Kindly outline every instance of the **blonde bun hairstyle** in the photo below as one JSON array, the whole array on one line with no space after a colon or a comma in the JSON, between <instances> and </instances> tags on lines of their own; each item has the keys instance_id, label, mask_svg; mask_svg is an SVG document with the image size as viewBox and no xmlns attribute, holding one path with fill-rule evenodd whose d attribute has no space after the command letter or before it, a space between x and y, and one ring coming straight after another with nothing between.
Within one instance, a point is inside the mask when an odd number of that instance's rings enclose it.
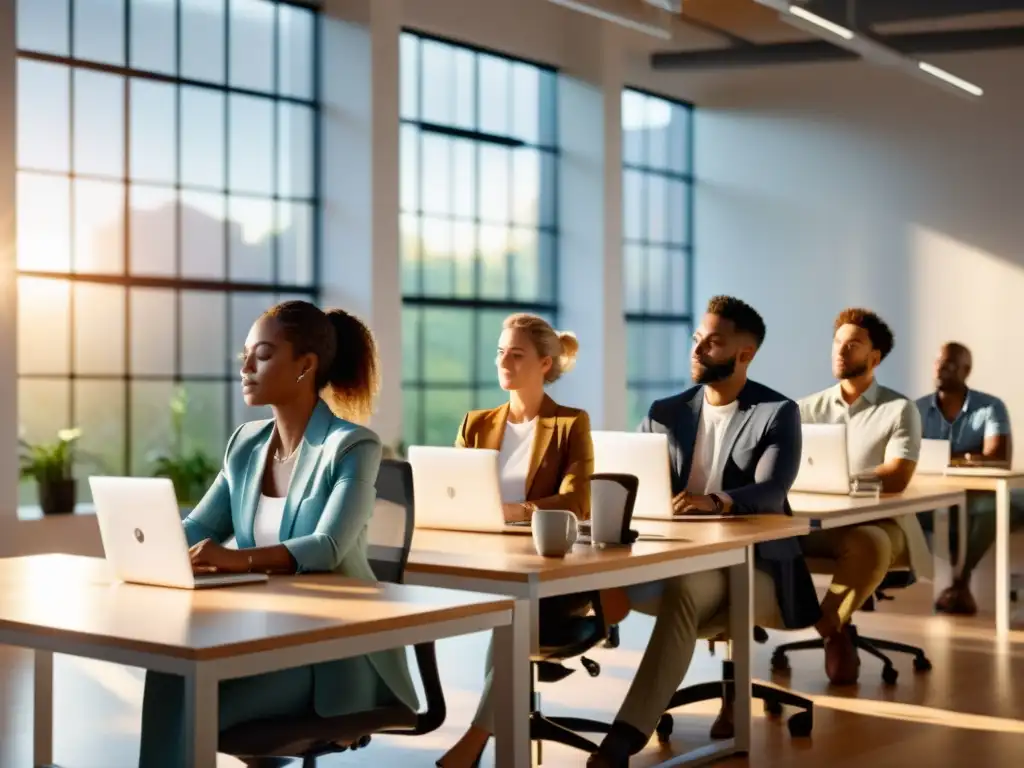
<instances>
[{"instance_id":1,"label":"blonde bun hairstyle","mask_svg":"<svg viewBox=\"0 0 1024 768\"><path fill-rule=\"evenodd\" d=\"M507 330L522 330L529 336L540 357L551 357L552 365L545 377L545 384L552 384L575 366L580 344L575 334L569 331L558 332L544 319L536 315L524 313L510 315L504 322L503 328Z\"/></svg>"}]
</instances>

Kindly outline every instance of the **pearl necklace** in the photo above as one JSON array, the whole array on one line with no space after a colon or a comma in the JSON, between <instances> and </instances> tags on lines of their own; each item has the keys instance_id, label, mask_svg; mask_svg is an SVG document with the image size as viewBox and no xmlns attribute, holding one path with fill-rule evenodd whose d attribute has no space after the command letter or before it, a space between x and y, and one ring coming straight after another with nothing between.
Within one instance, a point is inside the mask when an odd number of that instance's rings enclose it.
<instances>
[{"instance_id":1,"label":"pearl necklace","mask_svg":"<svg viewBox=\"0 0 1024 768\"><path fill-rule=\"evenodd\" d=\"M273 457L275 461L281 464L287 463L293 459L297 452L301 444L301 440L287 457L282 457L279 450L275 452L274 457Z\"/></svg>"}]
</instances>

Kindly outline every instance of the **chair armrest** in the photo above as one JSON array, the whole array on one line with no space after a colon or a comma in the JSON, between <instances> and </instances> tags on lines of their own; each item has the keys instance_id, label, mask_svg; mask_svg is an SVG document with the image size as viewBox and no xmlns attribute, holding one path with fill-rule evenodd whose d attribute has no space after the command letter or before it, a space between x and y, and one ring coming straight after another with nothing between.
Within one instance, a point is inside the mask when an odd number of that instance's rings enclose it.
<instances>
[{"instance_id":1,"label":"chair armrest","mask_svg":"<svg viewBox=\"0 0 1024 768\"><path fill-rule=\"evenodd\" d=\"M446 720L447 708L436 657L436 650L434 642L417 644L414 649L420 676L423 683L426 701L426 710L417 714L415 728L405 729L384 732L389 734L414 736L426 734L438 729Z\"/></svg>"}]
</instances>

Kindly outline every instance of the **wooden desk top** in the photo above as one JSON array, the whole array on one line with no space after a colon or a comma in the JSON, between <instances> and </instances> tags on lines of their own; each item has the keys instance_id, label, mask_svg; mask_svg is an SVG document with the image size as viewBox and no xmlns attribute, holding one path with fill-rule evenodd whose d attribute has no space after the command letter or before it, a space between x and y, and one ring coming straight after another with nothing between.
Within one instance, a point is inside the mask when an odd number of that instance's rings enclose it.
<instances>
[{"instance_id":1,"label":"wooden desk top","mask_svg":"<svg viewBox=\"0 0 1024 768\"><path fill-rule=\"evenodd\" d=\"M444 574L511 582L549 581L599 573L665 561L727 551L766 541L805 535L810 530L808 521L780 515L738 517L729 521L682 522L634 520L632 527L644 536L664 537L657 540L641 539L628 548L598 548L579 543L565 558L546 558L536 554L531 536L494 533L476 533L421 529L416 529L407 569L412 572Z\"/></svg>"},{"instance_id":2,"label":"wooden desk top","mask_svg":"<svg viewBox=\"0 0 1024 768\"><path fill-rule=\"evenodd\" d=\"M112 580L105 559L54 554L0 559L0 630L17 630L74 637L82 642L191 660L207 660L419 626L437 622L513 610L513 600L469 592L406 585L376 584L329 575L275 576L267 583L197 590L184 590L123 583Z\"/></svg>"},{"instance_id":3,"label":"wooden desk top","mask_svg":"<svg viewBox=\"0 0 1024 768\"><path fill-rule=\"evenodd\" d=\"M933 483L930 476L928 482L913 482L902 494L884 494L879 497L854 497L838 494L825 494L794 492L789 494L789 500L794 516L801 518L815 518L822 515L835 516L859 514L869 511L900 513L906 513L915 506L929 509L947 507L960 503L963 487L950 484Z\"/></svg>"},{"instance_id":4,"label":"wooden desk top","mask_svg":"<svg viewBox=\"0 0 1024 768\"><path fill-rule=\"evenodd\" d=\"M1019 488L1024 487L1024 471L1018 470L1006 470L990 468L989 469L977 470L979 474L923 475L918 476L912 481L911 488L920 483L935 486L975 491L996 491L1000 480L1006 480L1011 488Z\"/></svg>"}]
</instances>

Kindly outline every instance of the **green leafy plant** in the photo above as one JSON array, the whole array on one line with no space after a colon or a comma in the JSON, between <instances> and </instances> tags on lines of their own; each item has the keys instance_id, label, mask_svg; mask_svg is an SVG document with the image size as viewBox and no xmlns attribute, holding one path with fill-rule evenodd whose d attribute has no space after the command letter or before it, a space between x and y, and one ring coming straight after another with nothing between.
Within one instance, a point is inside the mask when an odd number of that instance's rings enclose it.
<instances>
[{"instance_id":1,"label":"green leafy plant","mask_svg":"<svg viewBox=\"0 0 1024 768\"><path fill-rule=\"evenodd\" d=\"M167 477L172 481L179 503L193 508L202 497L218 472L218 465L209 454L201 448L192 446L185 433L185 420L189 404L187 392L179 387L170 401L172 428L174 443L171 451L155 456L153 462L153 475L159 477Z\"/></svg>"},{"instance_id":2,"label":"green leafy plant","mask_svg":"<svg viewBox=\"0 0 1024 768\"><path fill-rule=\"evenodd\" d=\"M51 484L61 481L70 481L73 477L73 470L75 458L75 445L82 433L79 428L59 430L56 442L31 444L23 437L19 437L20 457L20 475L22 479L34 479L40 484Z\"/></svg>"}]
</instances>

